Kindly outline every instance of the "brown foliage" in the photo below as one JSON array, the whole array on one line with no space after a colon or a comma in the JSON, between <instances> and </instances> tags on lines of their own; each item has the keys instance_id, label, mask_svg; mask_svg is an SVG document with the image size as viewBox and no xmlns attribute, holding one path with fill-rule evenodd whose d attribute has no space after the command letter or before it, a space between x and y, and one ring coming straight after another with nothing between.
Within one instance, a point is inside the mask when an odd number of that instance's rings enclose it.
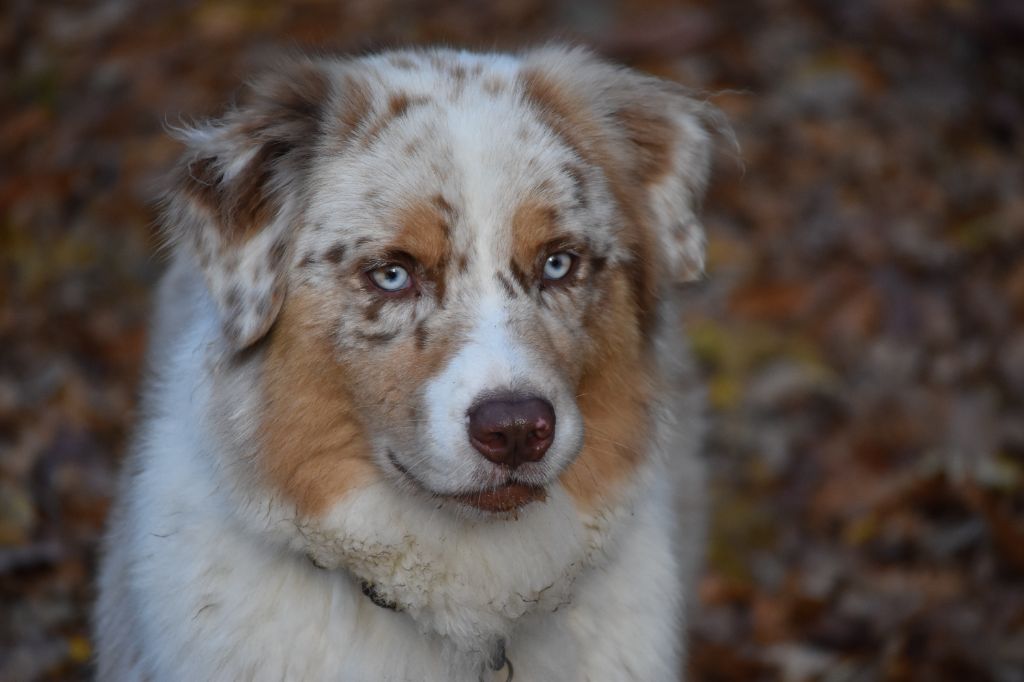
<instances>
[{"instance_id":1,"label":"brown foliage","mask_svg":"<svg viewBox=\"0 0 1024 682\"><path fill-rule=\"evenodd\" d=\"M705 211L709 242L709 277L688 291L691 338L707 375L714 417L710 440L716 506L689 667L697 680L1019 680L1024 664L1024 425L1024 83L1024 18L1015 3L753 2L694 0L681 9L661 0L601 3L527 0L377 3L120 3L95 4L7 3L0 26L0 434L0 679L83 678L90 653L87 624L96 544L134 416L150 290L161 264L153 231L155 189L179 152L162 127L215 112L272 48L437 43L509 47L553 37L574 37L633 65L706 91L733 123L742 149L742 165L724 141Z\"/></svg>"}]
</instances>

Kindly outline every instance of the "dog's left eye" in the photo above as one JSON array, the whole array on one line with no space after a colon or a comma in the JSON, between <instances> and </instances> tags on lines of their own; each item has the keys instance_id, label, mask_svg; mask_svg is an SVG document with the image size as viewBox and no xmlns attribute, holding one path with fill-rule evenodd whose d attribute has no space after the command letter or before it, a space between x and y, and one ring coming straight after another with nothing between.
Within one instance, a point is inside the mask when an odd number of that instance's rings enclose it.
<instances>
[{"instance_id":1,"label":"dog's left eye","mask_svg":"<svg viewBox=\"0 0 1024 682\"><path fill-rule=\"evenodd\" d=\"M563 279L572 271L575 261L575 256L567 252L558 252L551 255L546 259L543 272L544 279L550 281Z\"/></svg>"},{"instance_id":2,"label":"dog's left eye","mask_svg":"<svg viewBox=\"0 0 1024 682\"><path fill-rule=\"evenodd\" d=\"M411 279L407 270L399 264L392 263L374 269L369 272L369 276L372 282L380 289L387 292L395 292L400 291L406 288L410 285Z\"/></svg>"}]
</instances>

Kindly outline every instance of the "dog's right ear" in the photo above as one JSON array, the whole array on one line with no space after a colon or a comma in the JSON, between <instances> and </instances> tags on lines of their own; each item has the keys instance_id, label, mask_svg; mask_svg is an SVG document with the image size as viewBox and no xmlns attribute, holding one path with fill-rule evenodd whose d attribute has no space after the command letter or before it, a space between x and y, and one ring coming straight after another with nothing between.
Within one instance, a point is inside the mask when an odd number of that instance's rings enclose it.
<instances>
[{"instance_id":1,"label":"dog's right ear","mask_svg":"<svg viewBox=\"0 0 1024 682\"><path fill-rule=\"evenodd\" d=\"M336 95L327 64L306 60L292 62L249 85L238 105L218 120L179 132L187 149L166 202L163 223L167 237L193 250L220 314L225 336L236 350L244 349L263 337L275 321L284 299L294 228L300 217L300 187L306 178L315 146L330 125L325 123L325 112Z\"/></svg>"},{"instance_id":2,"label":"dog's right ear","mask_svg":"<svg viewBox=\"0 0 1024 682\"><path fill-rule=\"evenodd\" d=\"M708 126L714 127L716 116L709 106L689 96L681 86L608 63L586 50L553 46L525 53L521 79L524 95L564 138L596 160L603 159L606 172L617 171L620 181L646 211L656 245L664 281L683 282L700 278L704 264L704 233L696 214L708 179L712 144Z\"/></svg>"}]
</instances>

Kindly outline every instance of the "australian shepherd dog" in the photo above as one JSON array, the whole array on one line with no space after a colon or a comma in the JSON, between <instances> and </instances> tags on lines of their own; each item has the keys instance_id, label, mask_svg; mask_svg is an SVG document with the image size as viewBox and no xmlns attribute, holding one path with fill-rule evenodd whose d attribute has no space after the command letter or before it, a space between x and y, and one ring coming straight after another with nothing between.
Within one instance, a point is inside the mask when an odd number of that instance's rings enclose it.
<instances>
[{"instance_id":1,"label":"australian shepherd dog","mask_svg":"<svg viewBox=\"0 0 1024 682\"><path fill-rule=\"evenodd\" d=\"M315 680L420 682L678 680L683 671L691 578L703 544L704 472L698 457L701 404L679 327L679 283L701 276L705 239L695 213L709 169L708 109L679 86L608 63L580 48L545 47L510 55L441 50L397 51L355 58L295 58L250 83L232 108L215 121L178 131L186 150L169 186L162 223L173 257L157 296L143 415L123 476L105 544L95 623L100 680Z\"/></svg>"}]
</instances>

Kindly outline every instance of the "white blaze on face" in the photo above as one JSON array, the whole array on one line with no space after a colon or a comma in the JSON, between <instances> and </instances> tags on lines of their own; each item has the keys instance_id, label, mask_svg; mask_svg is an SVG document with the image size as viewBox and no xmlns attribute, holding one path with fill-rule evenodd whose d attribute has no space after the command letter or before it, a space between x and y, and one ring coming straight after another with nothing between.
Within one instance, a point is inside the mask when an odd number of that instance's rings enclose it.
<instances>
[{"instance_id":1,"label":"white blaze on face","mask_svg":"<svg viewBox=\"0 0 1024 682\"><path fill-rule=\"evenodd\" d=\"M436 492L452 493L475 490L492 478L490 474L497 467L473 449L468 436L468 413L476 404L491 397L514 395L523 398L540 398L552 404L556 415L555 439L542 461L519 468L516 475L522 481L540 485L550 483L571 461L582 445L582 421L571 390L560 378L559 373L527 344L514 338L509 325L506 300L494 292L488 292L479 301L477 324L468 332L465 343L452 357L440 374L426 384L424 393L427 421L425 432L426 448L412 472L423 483Z\"/></svg>"},{"instance_id":2,"label":"white blaze on face","mask_svg":"<svg viewBox=\"0 0 1024 682\"><path fill-rule=\"evenodd\" d=\"M582 446L582 422L573 391L550 359L514 332L513 316L521 318L522 308L536 305L525 292L514 303L497 283L496 274L508 270L512 252L511 213L538 179L526 171L528 158L543 158L545 150L533 150L533 154L517 156L513 121L506 103L498 101L453 108L446 121L455 176L459 178L459 195L465 218L463 227L473 230L464 243L472 249L471 271L462 285L472 288L459 297L465 306L464 315L475 322L461 338L461 344L439 374L425 384L423 398L426 420L422 431L425 448L407 467L418 480L437 493L471 492L492 483L499 468L474 449L469 440L468 426L470 409L487 399L513 396L520 399L539 398L551 404L555 412L555 434L552 444L540 462L523 465L513 473L517 481L538 485L550 484L571 461Z\"/></svg>"}]
</instances>

